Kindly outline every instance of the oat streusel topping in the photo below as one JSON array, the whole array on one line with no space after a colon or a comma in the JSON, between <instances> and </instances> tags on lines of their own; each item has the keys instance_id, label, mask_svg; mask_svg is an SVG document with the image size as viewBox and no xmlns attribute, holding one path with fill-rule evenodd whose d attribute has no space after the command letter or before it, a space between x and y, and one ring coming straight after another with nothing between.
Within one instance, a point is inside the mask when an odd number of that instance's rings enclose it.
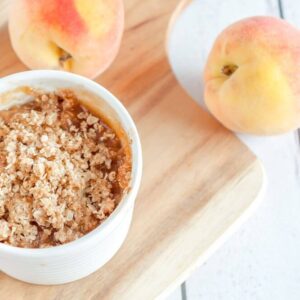
<instances>
[{"instance_id":1,"label":"oat streusel topping","mask_svg":"<svg viewBox=\"0 0 300 300\"><path fill-rule=\"evenodd\" d=\"M38 248L55 246L69 242L82 236L96 227L111 214L121 199L128 187L131 173L131 162L130 153L126 151L115 131L106 124L102 119L95 116L80 104L72 92L67 91L36 95L34 101L20 106L15 106L9 110L0 112L0 241L17 247Z\"/></svg>"}]
</instances>

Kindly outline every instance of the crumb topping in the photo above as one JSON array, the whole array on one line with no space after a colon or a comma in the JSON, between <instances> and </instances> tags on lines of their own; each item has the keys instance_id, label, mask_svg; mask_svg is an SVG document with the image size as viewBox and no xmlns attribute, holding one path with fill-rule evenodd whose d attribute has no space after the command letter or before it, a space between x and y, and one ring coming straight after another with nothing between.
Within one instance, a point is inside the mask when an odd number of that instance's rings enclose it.
<instances>
[{"instance_id":1,"label":"crumb topping","mask_svg":"<svg viewBox=\"0 0 300 300\"><path fill-rule=\"evenodd\" d=\"M50 247L66 243L76 239L91 231L107 218L113 211L128 188L131 174L131 158L124 148L116 132L101 119L93 114L82 105L71 91L62 91L54 93L37 94L34 101L0 112L0 241L17 247L36 248Z\"/></svg>"}]
</instances>

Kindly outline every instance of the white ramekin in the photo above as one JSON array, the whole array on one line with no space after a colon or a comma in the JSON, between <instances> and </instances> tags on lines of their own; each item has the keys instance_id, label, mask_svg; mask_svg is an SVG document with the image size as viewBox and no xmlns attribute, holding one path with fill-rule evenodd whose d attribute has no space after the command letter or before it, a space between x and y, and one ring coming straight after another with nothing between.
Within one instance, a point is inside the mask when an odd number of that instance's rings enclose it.
<instances>
[{"instance_id":1,"label":"white ramekin","mask_svg":"<svg viewBox=\"0 0 300 300\"><path fill-rule=\"evenodd\" d=\"M36 70L14 74L0 79L0 95L4 95L0 100L3 109L10 101L2 103L13 98L9 91L25 86L51 91L60 88L69 88L73 90L86 92L93 98L91 105L96 105L109 114L111 119L118 122L128 135L132 152L132 178L129 192L124 197L118 206L105 222L89 233L78 240L56 247L41 249L29 249L19 248L0 243L0 270L15 278L29 283L49 285L67 283L85 277L98 269L111 259L121 246L127 234L131 222L135 199L140 185L142 170L142 155L140 142L136 127L128 112L115 96L100 85L86 78L62 71Z\"/></svg>"}]
</instances>

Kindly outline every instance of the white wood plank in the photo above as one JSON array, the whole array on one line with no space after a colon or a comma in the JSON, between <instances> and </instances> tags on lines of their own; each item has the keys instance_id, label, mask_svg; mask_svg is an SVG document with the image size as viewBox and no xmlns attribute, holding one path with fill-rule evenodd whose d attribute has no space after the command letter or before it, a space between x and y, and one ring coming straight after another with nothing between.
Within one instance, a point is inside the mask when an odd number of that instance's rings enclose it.
<instances>
[{"instance_id":1,"label":"white wood plank","mask_svg":"<svg viewBox=\"0 0 300 300\"><path fill-rule=\"evenodd\" d=\"M177 289L176 287L176 291L175 289L166 299L167 300L182 300L181 289L179 286Z\"/></svg>"},{"instance_id":2,"label":"white wood plank","mask_svg":"<svg viewBox=\"0 0 300 300\"><path fill-rule=\"evenodd\" d=\"M264 138L242 135L238 136L254 151L264 164L268 179L268 186L265 199L253 217L202 266L195 271L187 281L187 290L188 300L207 299L211 300L222 299L250 299L275 300L283 299L296 300L300 299L300 262L299 258L300 248L300 224L298 215L300 210L300 166L298 141L294 132L286 135ZM203 106L201 76L204 63L213 41L218 33L231 22L241 18L253 15L279 15L277 0L229 0L225 1L213 0L206 1L200 0L194 2L177 21L171 34L169 46L170 61L178 79L199 104ZM300 29L300 2L293 0L284 0L284 11Z\"/></svg>"},{"instance_id":3,"label":"white wood plank","mask_svg":"<svg viewBox=\"0 0 300 300\"><path fill-rule=\"evenodd\" d=\"M300 1L296 0L281 0L283 11L284 19L291 23L292 24L297 27L300 28Z\"/></svg>"}]
</instances>

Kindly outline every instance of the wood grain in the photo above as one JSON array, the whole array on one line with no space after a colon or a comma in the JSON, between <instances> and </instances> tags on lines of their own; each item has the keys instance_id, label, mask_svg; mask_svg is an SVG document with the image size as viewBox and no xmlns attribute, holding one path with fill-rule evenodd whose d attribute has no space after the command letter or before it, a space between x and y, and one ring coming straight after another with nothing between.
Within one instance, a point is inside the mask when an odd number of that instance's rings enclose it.
<instances>
[{"instance_id":1,"label":"wood grain","mask_svg":"<svg viewBox=\"0 0 300 300\"><path fill-rule=\"evenodd\" d=\"M193 101L186 94L178 84L170 69L164 47L169 21L179 1L175 0L162 1L154 0L149 1L126 0L126 29L120 53L111 68L96 80L108 88L122 100L136 121L142 142L144 161L143 181L137 201L132 225L128 237L121 249L114 258L99 271L80 281L60 286L44 287L30 285L14 280L3 274L0 274L1 298L7 299L154 299L179 280L186 271L191 269L197 260L250 206L261 188L262 182L262 174L261 165L253 154L230 133L222 127ZM0 36L0 74L3 75L22 70L24 66L18 61L9 44L6 28L3 26Z\"/></svg>"}]
</instances>

